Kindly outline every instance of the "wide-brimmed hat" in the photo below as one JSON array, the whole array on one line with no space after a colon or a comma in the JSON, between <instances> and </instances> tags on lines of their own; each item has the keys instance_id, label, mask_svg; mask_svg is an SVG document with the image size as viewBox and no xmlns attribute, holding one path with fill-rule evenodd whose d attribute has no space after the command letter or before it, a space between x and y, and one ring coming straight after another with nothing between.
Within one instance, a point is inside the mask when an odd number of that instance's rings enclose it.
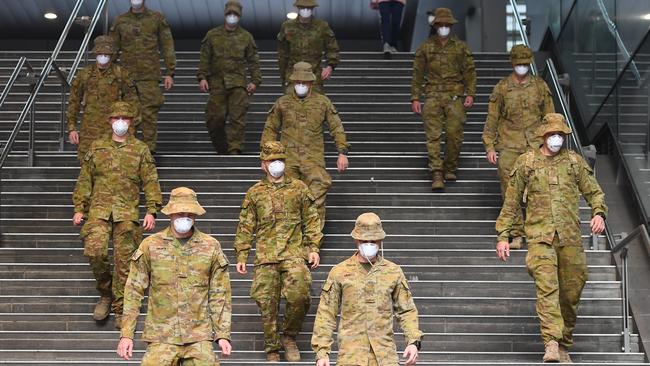
<instances>
[{"instance_id":1,"label":"wide-brimmed hat","mask_svg":"<svg viewBox=\"0 0 650 366\"><path fill-rule=\"evenodd\" d=\"M433 11L428 12L428 14L433 14L435 18L434 17L434 22L433 24L439 23L450 24L455 24L458 22L453 16L452 12L449 8L445 8L441 7L437 8Z\"/></svg>"},{"instance_id":2,"label":"wide-brimmed hat","mask_svg":"<svg viewBox=\"0 0 650 366\"><path fill-rule=\"evenodd\" d=\"M226 15L231 12L233 12L239 16L240 18L242 15L242 6L238 1L234 0L229 0L225 5L224 11L224 15Z\"/></svg>"},{"instance_id":3,"label":"wide-brimmed hat","mask_svg":"<svg viewBox=\"0 0 650 366\"><path fill-rule=\"evenodd\" d=\"M111 105L108 117L121 117L134 118L137 114L135 107L131 103L123 101L118 101Z\"/></svg>"},{"instance_id":4,"label":"wide-brimmed hat","mask_svg":"<svg viewBox=\"0 0 650 366\"><path fill-rule=\"evenodd\" d=\"M168 216L179 213L189 213L197 215L202 215L206 213L205 209L199 204L196 193L192 189L184 187L180 187L172 190L168 204L160 211L164 214Z\"/></svg>"},{"instance_id":5,"label":"wide-brimmed hat","mask_svg":"<svg viewBox=\"0 0 650 366\"><path fill-rule=\"evenodd\" d=\"M318 5L317 0L296 0L294 3L294 7L305 8L311 8L318 7Z\"/></svg>"},{"instance_id":6,"label":"wide-brimmed hat","mask_svg":"<svg viewBox=\"0 0 650 366\"><path fill-rule=\"evenodd\" d=\"M517 44L512 47L510 53L510 58L511 64L515 65L524 64L529 64L533 62L533 53L530 48L523 44Z\"/></svg>"},{"instance_id":7,"label":"wide-brimmed hat","mask_svg":"<svg viewBox=\"0 0 650 366\"><path fill-rule=\"evenodd\" d=\"M95 38L93 42L94 46L92 52L96 54L109 54L111 55L115 53L114 41L112 37L107 35L103 35Z\"/></svg>"},{"instance_id":8,"label":"wide-brimmed hat","mask_svg":"<svg viewBox=\"0 0 650 366\"><path fill-rule=\"evenodd\" d=\"M568 125L563 115L558 113L549 113L544 116L542 123L538 128L536 132L539 137L542 137L550 133L555 132L561 133L566 135L572 133L571 129Z\"/></svg>"},{"instance_id":9,"label":"wide-brimmed hat","mask_svg":"<svg viewBox=\"0 0 650 366\"><path fill-rule=\"evenodd\" d=\"M386 234L383 229L379 216L371 212L360 214L356 220L354 229L351 233L352 238L356 240L365 241L383 240L386 236Z\"/></svg>"},{"instance_id":10,"label":"wide-brimmed hat","mask_svg":"<svg viewBox=\"0 0 650 366\"><path fill-rule=\"evenodd\" d=\"M286 151L285 147L281 142L277 141L270 141L265 143L264 143L261 149L260 154L260 159L264 161L269 161L281 159L286 159Z\"/></svg>"},{"instance_id":11,"label":"wide-brimmed hat","mask_svg":"<svg viewBox=\"0 0 650 366\"><path fill-rule=\"evenodd\" d=\"M293 67L293 71L290 76L290 80L295 81L315 81L316 77L312 70L312 65L306 62L297 62Z\"/></svg>"}]
</instances>

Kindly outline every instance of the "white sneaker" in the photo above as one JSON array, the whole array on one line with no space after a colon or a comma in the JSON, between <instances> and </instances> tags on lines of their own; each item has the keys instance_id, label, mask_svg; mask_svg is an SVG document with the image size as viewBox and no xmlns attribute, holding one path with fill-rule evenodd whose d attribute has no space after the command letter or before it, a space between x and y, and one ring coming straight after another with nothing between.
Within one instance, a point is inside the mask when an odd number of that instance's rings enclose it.
<instances>
[{"instance_id":1,"label":"white sneaker","mask_svg":"<svg viewBox=\"0 0 650 366\"><path fill-rule=\"evenodd\" d=\"M388 53L389 54L393 52L391 47L388 43L384 43L383 47L383 51L384 53Z\"/></svg>"},{"instance_id":2,"label":"white sneaker","mask_svg":"<svg viewBox=\"0 0 650 366\"><path fill-rule=\"evenodd\" d=\"M391 52L395 53L399 52L395 47L391 46L390 45Z\"/></svg>"}]
</instances>

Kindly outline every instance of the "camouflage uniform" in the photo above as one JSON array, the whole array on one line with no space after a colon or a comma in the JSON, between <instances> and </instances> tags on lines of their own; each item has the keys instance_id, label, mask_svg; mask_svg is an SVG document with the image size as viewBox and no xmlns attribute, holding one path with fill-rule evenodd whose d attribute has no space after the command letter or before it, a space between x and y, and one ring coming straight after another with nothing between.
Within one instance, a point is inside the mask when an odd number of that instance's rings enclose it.
<instances>
[{"instance_id":1,"label":"camouflage uniform","mask_svg":"<svg viewBox=\"0 0 650 366\"><path fill-rule=\"evenodd\" d=\"M545 115L554 112L554 106L550 91L544 80L534 75L528 75L526 81L521 84L514 80L514 75L509 75L501 80L494 88L489 100L487 117L482 138L486 152L494 151L498 152L497 168L501 184L502 195L505 194L509 175L516 159L529 148L538 148L542 143L542 139L536 135L536 131ZM515 45L511 52L511 60L513 65L532 63L532 52L524 54L523 58L518 54L526 51L521 49L523 45ZM520 213L515 221L515 226L511 233L515 237L520 237L524 235L523 221Z\"/></svg>"},{"instance_id":2,"label":"camouflage uniform","mask_svg":"<svg viewBox=\"0 0 650 366\"><path fill-rule=\"evenodd\" d=\"M413 64L413 74L411 90L411 101L419 101L421 94L425 94L426 100L423 105L422 114L427 140L427 145L429 164L429 169L433 172L455 173L458 167L458 160L463 139L464 127L466 116L463 104L465 96L474 96L476 92L476 73L472 54L466 43L452 35L444 46L436 33L417 48ZM443 128L446 134L446 140L444 158L444 164L440 156L440 145ZM448 23L455 23L452 16ZM436 22L441 18L436 14Z\"/></svg>"},{"instance_id":3,"label":"camouflage uniform","mask_svg":"<svg viewBox=\"0 0 650 366\"><path fill-rule=\"evenodd\" d=\"M309 253L318 253L322 236L318 214L312 196L307 187L302 181L285 176L282 182L272 183L265 177L248 190L242 204L234 246L238 263L246 263L251 249L254 236L256 242L254 278L250 294L260 308L263 323L264 337L264 348L266 352L277 352L280 348L277 322L281 295L287 301L282 334L295 338L300 331L303 319L310 306L309 290L311 285L311 275L306 263ZM283 159L284 149L278 142L272 142L265 145L262 151L262 160L270 160ZM282 152L269 151L280 145Z\"/></svg>"},{"instance_id":4,"label":"camouflage uniform","mask_svg":"<svg viewBox=\"0 0 650 366\"><path fill-rule=\"evenodd\" d=\"M496 223L499 241L507 241L513 230L522 199L527 203L525 230L529 247L526 262L529 274L534 278L537 295L536 311L540 319L542 338L545 344L554 341L567 348L573 344L572 334L576 321L576 315L581 293L587 278L587 265L582 243L579 213L579 199L581 193L592 208L592 215L606 215L607 209L604 200L604 194L593 175L593 171L579 155L564 148L553 157L544 156L539 149L531 149L517 158L509 178L503 207ZM546 116L538 131L538 137L552 131L570 132L561 115L552 113Z\"/></svg>"},{"instance_id":5,"label":"camouflage uniform","mask_svg":"<svg viewBox=\"0 0 650 366\"><path fill-rule=\"evenodd\" d=\"M359 261L356 254L350 258L335 266L330 272L322 290L311 341L317 359L329 358L339 311L341 311L338 333L338 352L337 365L398 366L398 358L393 336L393 317L396 317L404 332L406 344L418 344L421 340L423 333L419 330L418 315L408 283L400 267L389 260L379 257L368 271ZM358 217L352 236L358 240L382 240L385 236L379 219L375 214L365 213Z\"/></svg>"},{"instance_id":6,"label":"camouflage uniform","mask_svg":"<svg viewBox=\"0 0 650 366\"><path fill-rule=\"evenodd\" d=\"M224 25L213 29L208 32L202 42L199 67L197 75L198 81L207 80L210 88L210 96L205 109L207 127L213 144L216 151L221 154L232 152L242 152L245 136L245 118L249 103L249 98L246 88L247 84L246 67L250 73L250 82L259 87L262 80L256 44L251 34L240 26L233 30L227 30ZM226 7L226 13L235 12L241 17L241 7L231 5ZM226 131L226 115L231 118Z\"/></svg>"},{"instance_id":7,"label":"camouflage uniform","mask_svg":"<svg viewBox=\"0 0 650 366\"><path fill-rule=\"evenodd\" d=\"M120 62L129 72L132 78L136 83L142 108L142 118L140 127L143 135L143 140L152 152L156 151L158 111L165 101L159 85L161 76L160 65L161 52L167 69L167 76L174 76L176 61L174 50L174 43L169 25L162 14L145 8L142 13L127 12L117 17L110 28L110 35L115 39L116 49L116 57L119 56Z\"/></svg>"},{"instance_id":8,"label":"camouflage uniform","mask_svg":"<svg viewBox=\"0 0 650 366\"><path fill-rule=\"evenodd\" d=\"M332 30L326 21L316 19L312 17L308 23L301 23L299 19L288 20L283 23L277 36L278 44L278 54L280 77L283 85L288 85L293 65L299 62L306 62L312 65L312 71L317 76L313 86L316 91L323 93L323 82L321 78L323 52L327 64L334 69L340 61L339 46ZM316 1L296 1L295 6L317 7Z\"/></svg>"},{"instance_id":9,"label":"camouflage uniform","mask_svg":"<svg viewBox=\"0 0 650 366\"><path fill-rule=\"evenodd\" d=\"M78 159L82 160L93 141L111 134L111 128L107 121L107 115L112 104L117 101L126 101L136 106L138 105L137 91L134 83L125 69L117 65L112 64L105 69L99 68L96 63L83 68L75 77L71 86L66 116L68 133L77 130L77 119L82 107L84 111L79 133ZM113 54L114 48L111 37L100 36L95 39L94 54Z\"/></svg>"},{"instance_id":10,"label":"camouflage uniform","mask_svg":"<svg viewBox=\"0 0 650 366\"><path fill-rule=\"evenodd\" d=\"M83 160L80 173L73 193L74 213L83 213L87 220L79 233L84 242L84 255L88 258L97 283L97 289L103 297L113 297L112 309L116 315L122 314L123 293L129 270L129 260L142 238L142 231L138 221L139 217L140 184L144 192L146 212L153 215L159 210L162 200L156 167L146 145L129 135L124 143L115 142L109 137L96 140ZM112 236L114 250L114 271L112 275L108 258L108 243ZM118 102L113 105L112 111L113 116L126 103ZM128 116L128 112L117 115Z\"/></svg>"}]
</instances>

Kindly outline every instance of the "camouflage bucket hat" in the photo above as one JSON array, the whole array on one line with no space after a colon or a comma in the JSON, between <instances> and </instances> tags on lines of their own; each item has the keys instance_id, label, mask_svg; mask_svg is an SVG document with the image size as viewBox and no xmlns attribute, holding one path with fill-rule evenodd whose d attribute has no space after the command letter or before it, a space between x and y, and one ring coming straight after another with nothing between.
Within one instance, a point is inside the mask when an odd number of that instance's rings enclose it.
<instances>
[{"instance_id":1,"label":"camouflage bucket hat","mask_svg":"<svg viewBox=\"0 0 650 366\"><path fill-rule=\"evenodd\" d=\"M96 54L109 54L111 55L115 53L114 46L114 39L110 36L103 35L95 38L94 41L94 46L92 52Z\"/></svg>"},{"instance_id":2,"label":"camouflage bucket hat","mask_svg":"<svg viewBox=\"0 0 650 366\"><path fill-rule=\"evenodd\" d=\"M242 8L241 4L237 1L236 1L230 0L232 1L229 1L225 4L224 15L226 15L231 12L233 12L239 16L240 17L242 17Z\"/></svg>"},{"instance_id":3,"label":"camouflage bucket hat","mask_svg":"<svg viewBox=\"0 0 650 366\"><path fill-rule=\"evenodd\" d=\"M290 80L295 81L315 81L316 77L312 70L311 64L304 62L299 62L294 65L292 74L290 76Z\"/></svg>"},{"instance_id":4,"label":"camouflage bucket hat","mask_svg":"<svg viewBox=\"0 0 650 366\"><path fill-rule=\"evenodd\" d=\"M268 161L282 159L286 159L286 151L284 146L281 142L277 141L271 141L265 143L262 147L260 154L260 159L264 161Z\"/></svg>"},{"instance_id":5,"label":"camouflage bucket hat","mask_svg":"<svg viewBox=\"0 0 650 366\"><path fill-rule=\"evenodd\" d=\"M296 0L294 3L294 7L303 8L311 8L318 7L318 5L317 0Z\"/></svg>"},{"instance_id":6,"label":"camouflage bucket hat","mask_svg":"<svg viewBox=\"0 0 650 366\"><path fill-rule=\"evenodd\" d=\"M168 204L160 211L167 216L178 213L191 213L197 215L202 215L206 212L200 204L199 204L196 193L191 189L184 187L180 187L172 190Z\"/></svg>"},{"instance_id":7,"label":"camouflage bucket hat","mask_svg":"<svg viewBox=\"0 0 650 366\"><path fill-rule=\"evenodd\" d=\"M540 138L552 132L558 132L566 135L572 133L571 129L567 124L563 115L558 113L550 113L545 115L540 126L537 130L537 134Z\"/></svg>"},{"instance_id":8,"label":"camouflage bucket hat","mask_svg":"<svg viewBox=\"0 0 650 366\"><path fill-rule=\"evenodd\" d=\"M451 24L455 24L458 22L453 16L452 11L448 8L436 8L434 12L433 13L435 17L434 22L434 24L438 23Z\"/></svg>"},{"instance_id":9,"label":"camouflage bucket hat","mask_svg":"<svg viewBox=\"0 0 650 366\"><path fill-rule=\"evenodd\" d=\"M512 47L510 53L510 58L511 64L515 65L524 64L528 64L533 63L533 54L532 50L528 47L522 44L517 44Z\"/></svg>"},{"instance_id":10,"label":"camouflage bucket hat","mask_svg":"<svg viewBox=\"0 0 650 366\"><path fill-rule=\"evenodd\" d=\"M380 218L375 213L370 212L359 215L356 220L355 227L351 233L352 238L356 240L364 241L373 240L382 240L386 237L386 233L384 232Z\"/></svg>"},{"instance_id":11,"label":"camouflage bucket hat","mask_svg":"<svg viewBox=\"0 0 650 366\"><path fill-rule=\"evenodd\" d=\"M112 104L109 113L108 117L121 117L134 118L137 114L135 109L129 102L119 101Z\"/></svg>"}]
</instances>

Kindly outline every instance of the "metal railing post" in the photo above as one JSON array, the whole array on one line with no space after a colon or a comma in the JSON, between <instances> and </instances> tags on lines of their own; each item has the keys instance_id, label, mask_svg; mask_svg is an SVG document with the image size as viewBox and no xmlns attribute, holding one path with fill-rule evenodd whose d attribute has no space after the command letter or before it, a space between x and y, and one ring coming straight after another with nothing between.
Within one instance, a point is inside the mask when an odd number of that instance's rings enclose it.
<instances>
[{"instance_id":1,"label":"metal railing post","mask_svg":"<svg viewBox=\"0 0 650 366\"><path fill-rule=\"evenodd\" d=\"M35 163L35 141L36 119L36 103L31 103L30 116L29 135L28 142L28 161L27 163L29 167L34 167ZM35 96L36 84L31 84L31 94Z\"/></svg>"},{"instance_id":2,"label":"metal railing post","mask_svg":"<svg viewBox=\"0 0 650 366\"><path fill-rule=\"evenodd\" d=\"M65 145L65 124L66 118L65 114L66 110L66 95L65 80L61 80L61 92L60 123L59 147L59 151L64 151Z\"/></svg>"},{"instance_id":3,"label":"metal railing post","mask_svg":"<svg viewBox=\"0 0 650 366\"><path fill-rule=\"evenodd\" d=\"M628 252L628 248L622 248L620 255L622 266L622 279L621 283L622 289L622 314L623 320L622 324L623 338L623 346L622 348L623 352L627 353L631 352L630 339L629 309L629 295L628 272L627 256Z\"/></svg>"}]
</instances>

